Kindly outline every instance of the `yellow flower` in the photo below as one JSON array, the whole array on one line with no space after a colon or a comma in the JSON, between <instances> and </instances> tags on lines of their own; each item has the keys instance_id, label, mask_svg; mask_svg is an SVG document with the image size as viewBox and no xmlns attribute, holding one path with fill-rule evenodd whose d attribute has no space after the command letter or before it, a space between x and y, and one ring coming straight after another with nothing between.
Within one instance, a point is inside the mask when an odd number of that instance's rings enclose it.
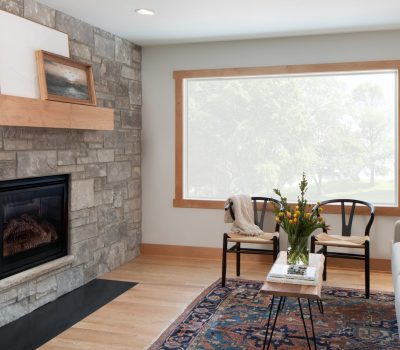
<instances>
[{"instance_id":1,"label":"yellow flower","mask_svg":"<svg viewBox=\"0 0 400 350\"><path fill-rule=\"evenodd\" d=\"M279 223L280 221L280 219L277 215L275 218L275 221Z\"/></svg>"},{"instance_id":2,"label":"yellow flower","mask_svg":"<svg viewBox=\"0 0 400 350\"><path fill-rule=\"evenodd\" d=\"M294 218L293 221L294 224L298 223L297 222L297 218Z\"/></svg>"},{"instance_id":3,"label":"yellow flower","mask_svg":"<svg viewBox=\"0 0 400 350\"><path fill-rule=\"evenodd\" d=\"M319 205L322 203L319 201L318 200L316 204Z\"/></svg>"},{"instance_id":4,"label":"yellow flower","mask_svg":"<svg viewBox=\"0 0 400 350\"><path fill-rule=\"evenodd\" d=\"M296 216L300 216L300 214L301 214L299 210L298 209L295 213L298 215Z\"/></svg>"},{"instance_id":5,"label":"yellow flower","mask_svg":"<svg viewBox=\"0 0 400 350\"><path fill-rule=\"evenodd\" d=\"M321 215L319 218L318 216L318 220L319 222L323 222L324 220L324 219Z\"/></svg>"},{"instance_id":6,"label":"yellow flower","mask_svg":"<svg viewBox=\"0 0 400 350\"><path fill-rule=\"evenodd\" d=\"M278 216L281 217L285 216L284 215L284 213L283 212L279 212Z\"/></svg>"},{"instance_id":7,"label":"yellow flower","mask_svg":"<svg viewBox=\"0 0 400 350\"><path fill-rule=\"evenodd\" d=\"M306 213L305 216L306 219L309 219L311 215L310 213Z\"/></svg>"},{"instance_id":8,"label":"yellow flower","mask_svg":"<svg viewBox=\"0 0 400 350\"><path fill-rule=\"evenodd\" d=\"M293 220L289 220L289 224L292 224L293 222Z\"/></svg>"},{"instance_id":9,"label":"yellow flower","mask_svg":"<svg viewBox=\"0 0 400 350\"><path fill-rule=\"evenodd\" d=\"M318 209L319 212L323 212L323 208L321 207L319 208Z\"/></svg>"},{"instance_id":10,"label":"yellow flower","mask_svg":"<svg viewBox=\"0 0 400 350\"><path fill-rule=\"evenodd\" d=\"M295 212L293 216L295 217L293 218L297 218L298 216L297 212Z\"/></svg>"},{"instance_id":11,"label":"yellow flower","mask_svg":"<svg viewBox=\"0 0 400 350\"><path fill-rule=\"evenodd\" d=\"M290 219L292 215L290 211L287 211L286 214L286 216Z\"/></svg>"},{"instance_id":12,"label":"yellow flower","mask_svg":"<svg viewBox=\"0 0 400 350\"><path fill-rule=\"evenodd\" d=\"M298 204L295 208L297 211L299 208Z\"/></svg>"}]
</instances>

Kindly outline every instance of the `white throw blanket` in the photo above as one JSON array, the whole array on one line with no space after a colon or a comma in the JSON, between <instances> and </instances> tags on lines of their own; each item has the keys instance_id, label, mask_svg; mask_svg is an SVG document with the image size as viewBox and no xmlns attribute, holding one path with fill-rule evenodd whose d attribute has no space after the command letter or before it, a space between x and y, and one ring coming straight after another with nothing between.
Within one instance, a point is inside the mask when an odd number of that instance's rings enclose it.
<instances>
[{"instance_id":1,"label":"white throw blanket","mask_svg":"<svg viewBox=\"0 0 400 350\"><path fill-rule=\"evenodd\" d=\"M228 198L225 204L226 209L230 202L233 204L233 209L235 220L232 217L229 209L225 210L224 221L226 223L232 223L231 232L234 232L249 236L258 236L264 233L254 222L254 218L253 205L252 201L250 197L246 195L236 195Z\"/></svg>"}]
</instances>

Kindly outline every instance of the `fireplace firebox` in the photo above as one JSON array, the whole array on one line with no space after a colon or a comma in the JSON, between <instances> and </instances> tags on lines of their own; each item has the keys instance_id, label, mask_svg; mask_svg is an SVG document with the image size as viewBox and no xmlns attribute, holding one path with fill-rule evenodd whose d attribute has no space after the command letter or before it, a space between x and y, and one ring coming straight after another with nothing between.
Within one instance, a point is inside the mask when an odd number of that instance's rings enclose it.
<instances>
[{"instance_id":1,"label":"fireplace firebox","mask_svg":"<svg viewBox=\"0 0 400 350\"><path fill-rule=\"evenodd\" d=\"M0 182L0 279L63 256L67 255L68 245L68 192L69 175L57 175L44 177L4 181Z\"/></svg>"}]
</instances>

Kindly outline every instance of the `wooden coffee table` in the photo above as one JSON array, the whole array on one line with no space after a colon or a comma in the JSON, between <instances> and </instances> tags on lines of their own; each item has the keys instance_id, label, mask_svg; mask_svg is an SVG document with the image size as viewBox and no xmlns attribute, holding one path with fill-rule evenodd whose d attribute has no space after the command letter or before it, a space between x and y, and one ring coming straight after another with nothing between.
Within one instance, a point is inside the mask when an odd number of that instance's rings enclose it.
<instances>
[{"instance_id":1,"label":"wooden coffee table","mask_svg":"<svg viewBox=\"0 0 400 350\"><path fill-rule=\"evenodd\" d=\"M315 350L316 348L317 350L311 306L311 300L316 300L320 312L323 313L323 304L321 299L322 277L325 257L321 254L310 254L309 259L309 266L312 266L316 267L316 273L317 285L306 285L272 282L266 281L262 287L261 292L272 296L270 306L266 333L263 348L264 350L267 340L275 298L279 297L279 302L276 310L276 314L273 322L267 348L268 349L270 345L277 320L280 311L283 309L286 297L293 297L298 299L298 303L309 349L311 349L311 347L300 298L301 299L307 299L310 319ZM287 264L287 255L286 251L280 252L275 264Z\"/></svg>"}]
</instances>

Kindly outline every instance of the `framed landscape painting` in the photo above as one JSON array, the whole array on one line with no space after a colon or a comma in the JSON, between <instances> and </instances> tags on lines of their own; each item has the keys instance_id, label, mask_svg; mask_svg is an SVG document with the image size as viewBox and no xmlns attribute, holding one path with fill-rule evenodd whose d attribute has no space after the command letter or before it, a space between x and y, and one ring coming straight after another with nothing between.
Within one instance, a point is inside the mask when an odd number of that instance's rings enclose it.
<instances>
[{"instance_id":1,"label":"framed landscape painting","mask_svg":"<svg viewBox=\"0 0 400 350\"><path fill-rule=\"evenodd\" d=\"M63 102L91 105L96 105L96 100L93 77L92 66L90 65L78 62L66 57L54 54L44 51L36 51L40 92L41 99Z\"/></svg>"}]
</instances>

